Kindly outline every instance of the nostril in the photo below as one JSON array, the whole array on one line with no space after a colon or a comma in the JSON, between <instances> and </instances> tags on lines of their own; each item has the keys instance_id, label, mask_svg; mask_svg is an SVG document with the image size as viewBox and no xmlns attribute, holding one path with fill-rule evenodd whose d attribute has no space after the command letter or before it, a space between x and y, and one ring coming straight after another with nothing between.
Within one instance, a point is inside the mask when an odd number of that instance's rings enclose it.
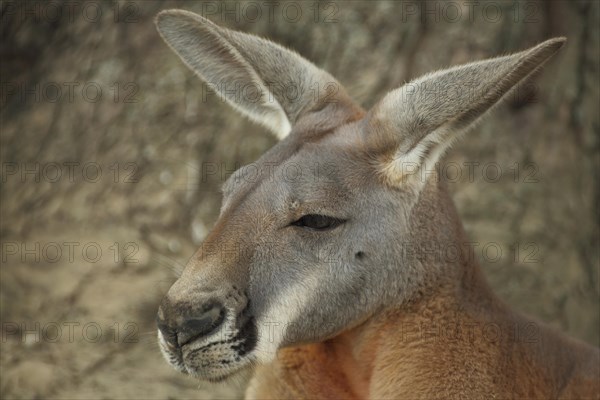
<instances>
[{"instance_id":1,"label":"nostril","mask_svg":"<svg viewBox=\"0 0 600 400\"><path fill-rule=\"evenodd\" d=\"M165 320L164 320L159 316L157 316L156 321L157 326L162 335L166 342L173 346L177 347L177 335L176 331L167 324Z\"/></svg>"},{"instance_id":2,"label":"nostril","mask_svg":"<svg viewBox=\"0 0 600 400\"><path fill-rule=\"evenodd\" d=\"M219 305L215 305L210 308L198 316L191 317L185 320L177 333L177 341L180 347L200 337L207 336L219 327L223 323L225 316L225 309Z\"/></svg>"}]
</instances>

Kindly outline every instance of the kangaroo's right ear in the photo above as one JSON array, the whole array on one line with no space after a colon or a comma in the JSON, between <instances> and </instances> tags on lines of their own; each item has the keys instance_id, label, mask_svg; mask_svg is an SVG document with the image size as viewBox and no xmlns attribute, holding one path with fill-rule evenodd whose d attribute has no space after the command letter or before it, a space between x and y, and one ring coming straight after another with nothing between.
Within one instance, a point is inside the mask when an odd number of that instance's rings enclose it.
<instances>
[{"instance_id":1,"label":"kangaroo's right ear","mask_svg":"<svg viewBox=\"0 0 600 400\"><path fill-rule=\"evenodd\" d=\"M514 54L476 62L428 74L389 93L370 111L368 118L369 122L366 137L371 154L379 156L379 170L385 181L393 185L409 182L424 184L422 171L431 170L435 164L456 138L468 130L508 93L520 83L532 76L546 61L562 47L566 39L561 37L548 40L530 49Z\"/></svg>"},{"instance_id":2,"label":"kangaroo's right ear","mask_svg":"<svg viewBox=\"0 0 600 400\"><path fill-rule=\"evenodd\" d=\"M330 122L340 124L359 109L349 98L340 84L331 76L297 54L269 41L256 36L233 31L217 26L202 16L182 10L167 10L159 13L156 20L157 27L164 40L179 55L186 65L201 77L217 93L234 107L253 120L266 126L281 139L288 135L294 125L305 115L325 109L329 105L336 105L332 113L339 120Z\"/></svg>"}]
</instances>

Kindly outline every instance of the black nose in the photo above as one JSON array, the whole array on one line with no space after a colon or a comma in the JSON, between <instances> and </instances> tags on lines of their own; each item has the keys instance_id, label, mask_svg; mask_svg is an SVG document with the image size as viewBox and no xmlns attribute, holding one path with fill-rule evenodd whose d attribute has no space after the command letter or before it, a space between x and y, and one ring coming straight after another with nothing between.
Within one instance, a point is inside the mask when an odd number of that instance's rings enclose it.
<instances>
[{"instance_id":1,"label":"black nose","mask_svg":"<svg viewBox=\"0 0 600 400\"><path fill-rule=\"evenodd\" d=\"M157 325L165 340L174 347L180 347L195 340L206 336L212 333L218 329L224 321L226 312L224 307L219 303L215 301L208 302L198 307L191 306L188 304L171 304L166 297L159 307L159 311L157 317Z\"/></svg>"}]
</instances>

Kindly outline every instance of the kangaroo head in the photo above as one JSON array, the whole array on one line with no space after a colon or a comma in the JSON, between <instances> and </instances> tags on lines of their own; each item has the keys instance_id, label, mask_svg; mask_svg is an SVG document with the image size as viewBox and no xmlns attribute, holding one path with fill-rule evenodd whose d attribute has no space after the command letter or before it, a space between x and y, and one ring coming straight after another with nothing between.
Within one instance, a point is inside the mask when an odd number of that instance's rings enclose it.
<instances>
[{"instance_id":1,"label":"kangaroo head","mask_svg":"<svg viewBox=\"0 0 600 400\"><path fill-rule=\"evenodd\" d=\"M159 13L156 24L162 37L180 58L229 104L253 120L263 124L282 140L254 163L238 170L225 182L219 220L160 304L157 318L160 347L168 362L179 370L207 380L220 380L255 362L270 362L279 347L326 340L367 320L384 307L404 305L437 279L437 267L405 254L400 245L418 240L412 231L414 210L420 208L434 214L424 193L438 190L419 172L432 166L452 143L516 85L528 77L562 46L565 38L552 39L524 52L431 73L389 93L367 113L350 99L343 87L332 77L297 54L267 40L219 27L202 17L189 12L174 10Z\"/></svg>"}]
</instances>

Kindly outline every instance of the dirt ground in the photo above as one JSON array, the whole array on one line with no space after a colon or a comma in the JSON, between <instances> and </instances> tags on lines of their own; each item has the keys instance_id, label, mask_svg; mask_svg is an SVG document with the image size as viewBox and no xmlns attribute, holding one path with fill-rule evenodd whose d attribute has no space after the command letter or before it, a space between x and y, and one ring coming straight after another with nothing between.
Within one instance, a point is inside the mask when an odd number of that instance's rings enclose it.
<instances>
[{"instance_id":1,"label":"dirt ground","mask_svg":"<svg viewBox=\"0 0 600 400\"><path fill-rule=\"evenodd\" d=\"M13 2L2 2L1 76L1 219L0 318L3 326L0 359L0 394L1 398L126 399L240 398L245 380L218 386L202 384L175 372L162 359L156 344L154 318L159 301L215 221L220 203L219 184L238 166L253 161L276 142L265 130L234 114L176 59L156 33L152 20L159 10L174 7L197 11L219 24L269 37L293 49L334 74L360 103L370 107L389 90L423 73L445 66L522 49L553 36L567 35L569 42L533 83L502 107L452 150L445 160L447 180L482 265L498 295L517 308L590 343L600 345L599 266L599 86L599 3L594 1L482 2L470 19L462 2L453 2L463 13L457 18L444 3L432 2L433 15L412 2L281 2L272 18L236 2L129 1ZM302 11L297 20L292 6Z\"/></svg>"}]
</instances>

